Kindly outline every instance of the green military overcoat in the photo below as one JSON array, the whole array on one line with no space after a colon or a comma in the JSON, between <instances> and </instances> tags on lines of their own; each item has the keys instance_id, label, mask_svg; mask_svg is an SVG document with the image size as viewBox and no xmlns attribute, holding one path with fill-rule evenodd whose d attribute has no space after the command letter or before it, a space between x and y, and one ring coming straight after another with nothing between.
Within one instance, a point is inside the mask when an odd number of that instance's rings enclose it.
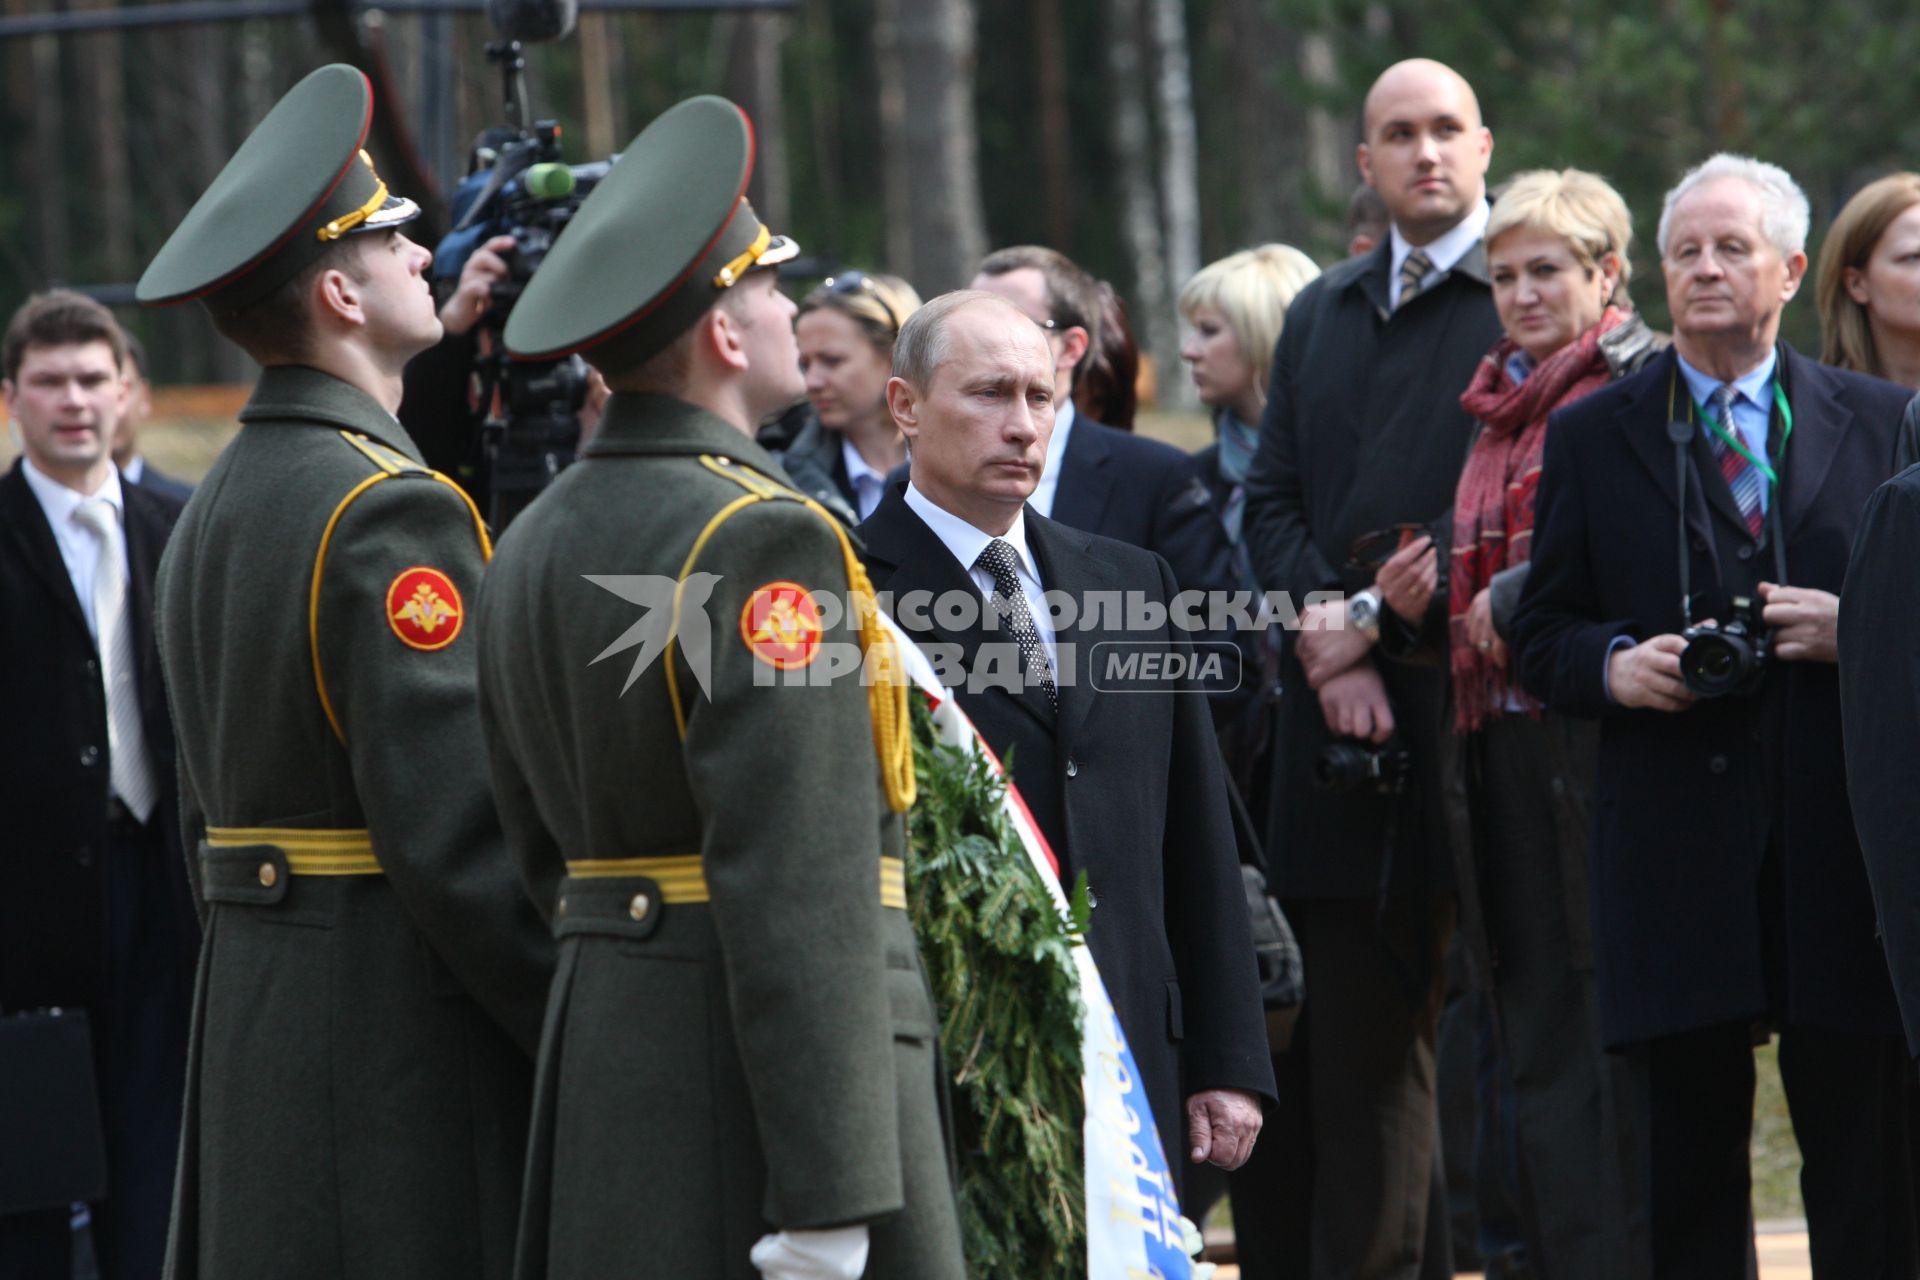
<instances>
[{"instance_id":1,"label":"green military overcoat","mask_svg":"<svg viewBox=\"0 0 1920 1280\"><path fill-rule=\"evenodd\" d=\"M490 802L477 708L474 631L465 623L486 555L485 532L464 493L425 469L402 427L362 391L311 368L269 368L240 418L244 426L190 502L158 573L158 635L180 742L183 815L206 932L197 978L189 1082L168 1274L178 1280L471 1280L509 1273L539 1021L552 971L552 942L521 888Z\"/></svg>"},{"instance_id":2,"label":"green military overcoat","mask_svg":"<svg viewBox=\"0 0 1920 1280\"><path fill-rule=\"evenodd\" d=\"M661 1276L681 1280L758 1280L748 1250L770 1231L871 1223L870 1278L956 1280L964 1275L940 1109L932 1011L898 880L904 824L885 799L866 690L856 676L794 685L858 643L856 625L837 608L849 585L845 549L831 520L802 502L767 453L720 419L672 398L616 394L594 444L507 532L479 604L483 712L501 814L525 877L560 938L559 968L543 1034L517 1277L524 1280ZM815 659L783 670L812 640L767 624L766 602L797 603L805 593L821 605ZM675 582L684 581L672 647L661 651L664 630Z\"/></svg>"}]
</instances>

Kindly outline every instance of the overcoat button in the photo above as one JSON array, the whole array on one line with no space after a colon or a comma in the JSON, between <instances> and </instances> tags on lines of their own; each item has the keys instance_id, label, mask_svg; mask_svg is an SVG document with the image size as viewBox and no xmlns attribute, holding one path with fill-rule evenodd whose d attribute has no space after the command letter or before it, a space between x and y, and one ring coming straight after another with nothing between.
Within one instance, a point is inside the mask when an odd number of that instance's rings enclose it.
<instances>
[{"instance_id":1,"label":"overcoat button","mask_svg":"<svg viewBox=\"0 0 1920 1280\"><path fill-rule=\"evenodd\" d=\"M643 921L646 917L650 907L650 896L645 893L637 893L632 897L629 907L629 914L635 922Z\"/></svg>"},{"instance_id":2,"label":"overcoat button","mask_svg":"<svg viewBox=\"0 0 1920 1280\"><path fill-rule=\"evenodd\" d=\"M1070 758L1066 765L1065 771L1067 778L1072 778L1077 777L1078 771L1078 767L1077 762Z\"/></svg>"},{"instance_id":3,"label":"overcoat button","mask_svg":"<svg viewBox=\"0 0 1920 1280\"><path fill-rule=\"evenodd\" d=\"M98 763L100 756L100 749L94 745L86 745L79 751L79 761L84 766L91 767Z\"/></svg>"},{"instance_id":4,"label":"overcoat button","mask_svg":"<svg viewBox=\"0 0 1920 1280\"><path fill-rule=\"evenodd\" d=\"M567 898L563 895L557 899L556 908L556 916L564 916L567 909Z\"/></svg>"},{"instance_id":5,"label":"overcoat button","mask_svg":"<svg viewBox=\"0 0 1920 1280\"><path fill-rule=\"evenodd\" d=\"M74 855L76 862L83 867L91 867L93 860L93 853L90 845L82 844L77 847Z\"/></svg>"},{"instance_id":6,"label":"overcoat button","mask_svg":"<svg viewBox=\"0 0 1920 1280\"><path fill-rule=\"evenodd\" d=\"M1743 544L1736 551L1737 558L1743 562L1751 560L1754 553L1754 546L1751 544Z\"/></svg>"},{"instance_id":7,"label":"overcoat button","mask_svg":"<svg viewBox=\"0 0 1920 1280\"><path fill-rule=\"evenodd\" d=\"M258 878L261 885L268 888L272 888L277 884L278 872L276 865L270 861L260 863L258 870Z\"/></svg>"},{"instance_id":8,"label":"overcoat button","mask_svg":"<svg viewBox=\"0 0 1920 1280\"><path fill-rule=\"evenodd\" d=\"M1710 771L1717 775L1726 774L1728 767L1728 761L1726 756L1722 754L1716 754L1710 758L1708 765Z\"/></svg>"}]
</instances>

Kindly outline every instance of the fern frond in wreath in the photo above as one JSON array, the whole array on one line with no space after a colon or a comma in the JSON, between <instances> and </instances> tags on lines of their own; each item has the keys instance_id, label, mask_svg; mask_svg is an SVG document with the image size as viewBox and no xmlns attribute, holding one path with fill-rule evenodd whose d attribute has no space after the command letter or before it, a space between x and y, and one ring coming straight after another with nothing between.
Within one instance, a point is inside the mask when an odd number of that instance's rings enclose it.
<instances>
[{"instance_id":1,"label":"fern frond in wreath","mask_svg":"<svg viewBox=\"0 0 1920 1280\"><path fill-rule=\"evenodd\" d=\"M924 701L913 697L913 748L919 794L909 818L908 898L919 945L936 1004L951 1091L960 1167L958 1192L963 1242L971 1277L1073 1280L1086 1276L1081 1011L1072 947L1088 916L1084 878L1074 885L1072 920L1063 919L1002 807L1006 786L985 757L939 742Z\"/></svg>"}]
</instances>

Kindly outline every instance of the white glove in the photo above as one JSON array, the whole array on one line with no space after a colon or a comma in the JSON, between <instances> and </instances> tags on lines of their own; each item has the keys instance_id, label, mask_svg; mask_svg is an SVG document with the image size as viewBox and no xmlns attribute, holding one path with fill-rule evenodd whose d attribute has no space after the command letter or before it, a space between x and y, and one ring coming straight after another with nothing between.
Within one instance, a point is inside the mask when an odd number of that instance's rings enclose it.
<instances>
[{"instance_id":1,"label":"white glove","mask_svg":"<svg viewBox=\"0 0 1920 1280\"><path fill-rule=\"evenodd\" d=\"M865 1224L825 1230L783 1231L762 1237L751 1250L750 1259L766 1280L860 1280L865 1271L869 1252L869 1232Z\"/></svg>"}]
</instances>

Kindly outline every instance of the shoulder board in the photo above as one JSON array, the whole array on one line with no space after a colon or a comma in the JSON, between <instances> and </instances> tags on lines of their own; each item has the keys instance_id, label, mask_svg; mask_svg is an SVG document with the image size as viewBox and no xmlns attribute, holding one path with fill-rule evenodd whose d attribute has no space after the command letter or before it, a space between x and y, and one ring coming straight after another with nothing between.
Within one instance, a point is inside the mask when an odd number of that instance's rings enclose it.
<instances>
[{"instance_id":1,"label":"shoulder board","mask_svg":"<svg viewBox=\"0 0 1920 1280\"><path fill-rule=\"evenodd\" d=\"M429 473L431 469L399 452L371 439L363 434L342 430L338 434L345 443L364 456L384 473L390 475L406 473Z\"/></svg>"},{"instance_id":2,"label":"shoulder board","mask_svg":"<svg viewBox=\"0 0 1920 1280\"><path fill-rule=\"evenodd\" d=\"M804 496L791 488L728 458L714 455L700 455L699 462L707 470L732 482L763 500L782 500L805 502Z\"/></svg>"},{"instance_id":3,"label":"shoulder board","mask_svg":"<svg viewBox=\"0 0 1920 1280\"><path fill-rule=\"evenodd\" d=\"M494 549L485 522L472 498L453 479L361 434L342 430L339 437L379 469L356 484L337 502L322 532L311 575L309 605L309 643L316 689L325 715L339 740L345 745L344 732L329 695L321 665L319 638L319 607L325 567L334 531L350 506L374 485L391 478L416 476L445 485L460 496L472 519L483 561L490 560Z\"/></svg>"}]
</instances>

